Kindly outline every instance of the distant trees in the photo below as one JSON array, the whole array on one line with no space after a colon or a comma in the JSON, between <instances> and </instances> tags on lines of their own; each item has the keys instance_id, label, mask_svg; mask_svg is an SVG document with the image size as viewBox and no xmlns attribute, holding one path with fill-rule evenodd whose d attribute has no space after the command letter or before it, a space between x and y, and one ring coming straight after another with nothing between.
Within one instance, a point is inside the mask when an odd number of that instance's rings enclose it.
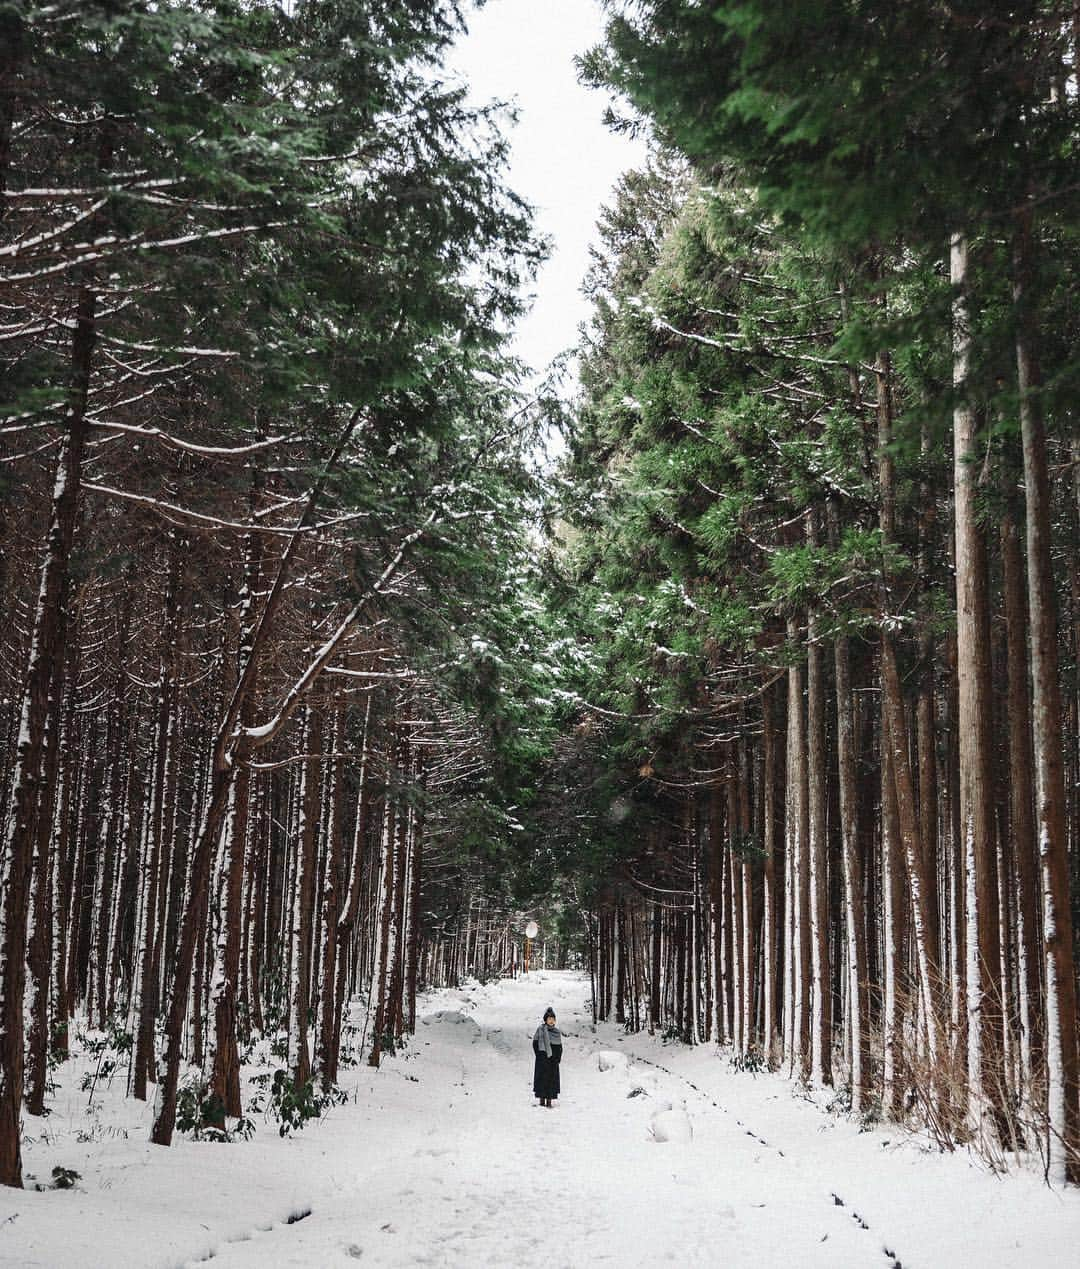
<instances>
[{"instance_id":1,"label":"distant trees","mask_svg":"<svg viewBox=\"0 0 1080 1269\"><path fill-rule=\"evenodd\" d=\"M914 1101L946 1140L972 1130L1010 1150L1035 1122L1052 1177L1078 1179L1076 961L1078 787L1060 773L1080 771L1076 556L1075 180L1068 174L1078 119L1068 7L697 4L667 0L614 8L607 45L585 60L587 75L624 90L677 157L625 181L604 224L567 505L567 598L588 647L577 748L589 754L589 814L557 825L567 841L591 842L600 1014L613 973L642 976L658 1008L633 1010L634 1024L669 1025L689 1039L716 1037L824 1083L844 1072L855 1107L865 1110L874 1091L897 1117Z\"/></svg>"}]
</instances>

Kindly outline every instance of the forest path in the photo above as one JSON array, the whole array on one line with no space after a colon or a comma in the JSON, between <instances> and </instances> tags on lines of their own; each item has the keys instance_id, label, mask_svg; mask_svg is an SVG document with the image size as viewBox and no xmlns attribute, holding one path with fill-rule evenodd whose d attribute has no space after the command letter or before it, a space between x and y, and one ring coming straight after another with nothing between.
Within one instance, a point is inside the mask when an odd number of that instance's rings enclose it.
<instances>
[{"instance_id":1,"label":"forest path","mask_svg":"<svg viewBox=\"0 0 1080 1269\"><path fill-rule=\"evenodd\" d=\"M575 974L535 972L527 979L430 997L421 1006L415 1046L408 1057L391 1059L371 1079L371 1100L361 1094L353 1141L337 1150L333 1192L314 1197L311 1217L219 1248L213 1266L376 1264L462 1266L700 1265L820 1267L889 1265L880 1237L834 1201L827 1179L764 1142L696 1080L649 1063L679 1058L679 1048L603 1027L593 1036L587 1008L588 981ZM531 1095L531 1035L546 1004L553 1004L566 1035L562 1096L552 1112L539 1108ZM602 1072L598 1052L625 1054L625 1060ZM755 1081L735 1075L737 1083L751 1088ZM712 1066L727 1068L713 1053Z\"/></svg>"},{"instance_id":2,"label":"forest path","mask_svg":"<svg viewBox=\"0 0 1080 1269\"><path fill-rule=\"evenodd\" d=\"M100 1086L94 1109L79 1086L86 1055L64 1070L50 1119L27 1127L28 1173L47 1181L55 1164L77 1170L75 1189L0 1193L0 1264L21 1269L274 1269L278 1266L434 1266L503 1269L678 1265L759 1269L1031 1269L1065 1263L1062 1249L1080 1247L1080 1192L1051 1193L1031 1171L999 1179L966 1155L944 1155L888 1124L863 1133L856 1122L828 1112L783 1076L740 1073L714 1045L688 1047L590 1021L588 980L579 974L535 971L527 978L430 993L419 1002L417 1033L403 1053L385 1059L381 1068L344 1066L340 1078L350 1100L286 1141L277 1136L274 1120L257 1116L255 1139L226 1146L179 1139L169 1151L148 1144L151 1107L123 1096L123 1073ZM552 1111L539 1108L531 1094L531 1036L547 1004L555 1006L566 1037L562 1096ZM363 1011L354 1005L352 1025L363 1026Z\"/></svg>"}]
</instances>

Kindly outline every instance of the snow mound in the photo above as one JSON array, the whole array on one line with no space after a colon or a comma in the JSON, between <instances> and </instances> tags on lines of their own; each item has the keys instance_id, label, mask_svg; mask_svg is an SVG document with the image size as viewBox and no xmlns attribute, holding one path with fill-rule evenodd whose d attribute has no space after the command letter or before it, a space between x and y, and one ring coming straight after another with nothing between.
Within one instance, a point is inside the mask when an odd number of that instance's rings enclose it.
<instances>
[{"instance_id":1,"label":"snow mound","mask_svg":"<svg viewBox=\"0 0 1080 1269\"><path fill-rule=\"evenodd\" d=\"M652 1116L650 1123L651 1140L658 1143L683 1143L691 1141L693 1137L693 1129L691 1121L685 1110L672 1108L659 1111Z\"/></svg>"},{"instance_id":2,"label":"snow mound","mask_svg":"<svg viewBox=\"0 0 1080 1269\"><path fill-rule=\"evenodd\" d=\"M628 1061L625 1053L614 1051L598 1051L597 1056L598 1069L602 1072L611 1071L626 1071L628 1067Z\"/></svg>"},{"instance_id":3,"label":"snow mound","mask_svg":"<svg viewBox=\"0 0 1080 1269\"><path fill-rule=\"evenodd\" d=\"M449 1024L461 1028L459 1034L471 1042L478 1040L481 1035L481 1029L478 1023L471 1017L457 1010L442 1010L427 1015L421 1018L421 1023L425 1025L440 1024Z\"/></svg>"},{"instance_id":4,"label":"snow mound","mask_svg":"<svg viewBox=\"0 0 1080 1269\"><path fill-rule=\"evenodd\" d=\"M484 1037L489 1045L499 1053L505 1055L513 1053L515 1046L508 1038L502 1028L490 1028L485 1032Z\"/></svg>"}]
</instances>

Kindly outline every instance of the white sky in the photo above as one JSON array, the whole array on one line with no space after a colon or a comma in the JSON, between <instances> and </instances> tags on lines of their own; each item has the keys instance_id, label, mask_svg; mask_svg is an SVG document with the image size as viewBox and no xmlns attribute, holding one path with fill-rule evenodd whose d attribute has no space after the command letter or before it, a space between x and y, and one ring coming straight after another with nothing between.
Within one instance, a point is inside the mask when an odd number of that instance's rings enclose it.
<instances>
[{"instance_id":1,"label":"white sky","mask_svg":"<svg viewBox=\"0 0 1080 1269\"><path fill-rule=\"evenodd\" d=\"M599 0L489 0L484 8L469 15L469 32L449 59L449 67L469 81L472 97L479 105L496 99L517 102L520 120L513 131L509 185L535 208L538 229L553 239L551 257L538 276L534 308L519 326L514 351L541 372L554 356L577 343L578 324L587 317L588 307L580 292L598 214L622 172L645 162L645 143L610 133L601 120L607 101L604 94L578 85L573 58L598 42L604 29Z\"/></svg>"}]
</instances>

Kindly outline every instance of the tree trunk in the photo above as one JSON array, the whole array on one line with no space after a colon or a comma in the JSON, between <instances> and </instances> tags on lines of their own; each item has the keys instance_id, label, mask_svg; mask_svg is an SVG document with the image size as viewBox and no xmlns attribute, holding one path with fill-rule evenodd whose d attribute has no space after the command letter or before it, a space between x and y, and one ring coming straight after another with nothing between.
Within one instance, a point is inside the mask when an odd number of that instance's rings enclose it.
<instances>
[{"instance_id":1,"label":"tree trunk","mask_svg":"<svg viewBox=\"0 0 1080 1269\"><path fill-rule=\"evenodd\" d=\"M960 818L966 870L967 954L967 1080L976 1118L984 1103L1000 1113L1001 1010L997 997L1000 969L997 936L996 850L992 808L991 692L991 659L985 534L979 522L977 499L977 429L974 411L966 400L971 335L967 296L968 253L965 239L955 234L949 247L953 288L953 382L959 398L954 410L954 484L957 617L958 721L960 752Z\"/></svg>"},{"instance_id":2,"label":"tree trunk","mask_svg":"<svg viewBox=\"0 0 1080 1269\"><path fill-rule=\"evenodd\" d=\"M829 915L828 900L826 729L824 652L818 637L816 614L810 616L807 645L807 690L808 844L807 848L812 957L813 1000L811 1078L816 1085L832 1085L832 981L828 942ZM814 537L812 523L809 537Z\"/></svg>"},{"instance_id":3,"label":"tree trunk","mask_svg":"<svg viewBox=\"0 0 1080 1269\"><path fill-rule=\"evenodd\" d=\"M1007 498L1001 524L1003 586L1007 647L1008 703L1008 784L1012 849L1017 885L1016 907L1017 925L1016 949L1018 974L1021 1069L1024 1090L1029 1092L1034 1073L1042 1069L1044 1057L1039 906L1038 854L1034 822L1035 799L1027 637L1026 588L1019 527L1012 499Z\"/></svg>"},{"instance_id":4,"label":"tree trunk","mask_svg":"<svg viewBox=\"0 0 1080 1269\"><path fill-rule=\"evenodd\" d=\"M795 663L788 669L788 830L787 884L789 893L790 937L785 967L792 977L791 990L787 995L791 1008L789 1070L806 1080L810 1073L810 1007L811 961L808 838L809 793L803 696L803 674L801 664ZM798 630L794 619L788 619L788 642L794 647L798 645Z\"/></svg>"},{"instance_id":5,"label":"tree trunk","mask_svg":"<svg viewBox=\"0 0 1080 1269\"><path fill-rule=\"evenodd\" d=\"M845 907L847 988L851 1053L852 1111L856 1116L863 1113L871 1086L867 989L865 919L863 905L863 882L857 819L857 763L854 732L854 710L851 680L849 643L846 636L840 636L834 642L834 656L837 710L837 757Z\"/></svg>"},{"instance_id":6,"label":"tree trunk","mask_svg":"<svg viewBox=\"0 0 1080 1269\"><path fill-rule=\"evenodd\" d=\"M0 870L0 1139L0 1184L22 1188L20 1130L23 1077L23 1020L27 916L34 829L40 794L44 740L52 690L58 690L65 653L68 581L87 429L86 408L96 330L96 296L87 286L79 292L71 359L71 388L57 464L46 550L32 631L31 652L21 710L18 742L11 791L11 805Z\"/></svg>"},{"instance_id":7,"label":"tree trunk","mask_svg":"<svg viewBox=\"0 0 1080 1269\"><path fill-rule=\"evenodd\" d=\"M776 857L776 729L773 693L767 690L763 697L763 846L765 857L762 935L763 953L763 1040L767 1062L771 1069L780 1061L779 1043L777 963L779 958Z\"/></svg>"},{"instance_id":8,"label":"tree trunk","mask_svg":"<svg viewBox=\"0 0 1080 1269\"><path fill-rule=\"evenodd\" d=\"M1080 1107L1078 1077L1076 988L1065 818L1065 796L1061 730L1062 714L1058 673L1057 622L1051 548L1050 498L1045 429L1039 397L1041 384L1032 335L1031 279L1033 251L1031 211L1027 208L1018 218L1014 246L1014 302L1017 310L1016 345L1026 500L1026 523L1036 804L1036 827L1042 879L1046 985L1046 1045L1048 1080L1048 1177L1056 1183L1080 1182Z\"/></svg>"}]
</instances>

